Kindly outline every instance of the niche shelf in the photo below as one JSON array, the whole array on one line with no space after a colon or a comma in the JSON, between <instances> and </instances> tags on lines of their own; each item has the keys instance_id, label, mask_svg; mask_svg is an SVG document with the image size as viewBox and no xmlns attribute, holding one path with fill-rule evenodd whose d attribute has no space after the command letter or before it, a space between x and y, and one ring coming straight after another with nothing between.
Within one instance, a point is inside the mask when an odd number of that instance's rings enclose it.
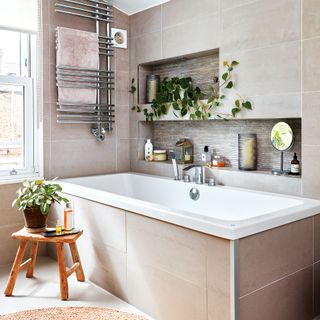
<instances>
[{"instance_id":1,"label":"niche shelf","mask_svg":"<svg viewBox=\"0 0 320 320\"><path fill-rule=\"evenodd\" d=\"M212 86L218 83L216 79L219 77L219 52L218 48L213 50L207 51L194 54L186 55L164 60L150 62L138 65L137 90L138 100L138 104L144 107L148 105L146 99L146 80L148 75L155 74L160 76L160 81L167 77L171 78L176 76L179 77L185 77L190 76L193 81L193 85L201 88L205 95L209 96Z\"/></svg>"}]
</instances>

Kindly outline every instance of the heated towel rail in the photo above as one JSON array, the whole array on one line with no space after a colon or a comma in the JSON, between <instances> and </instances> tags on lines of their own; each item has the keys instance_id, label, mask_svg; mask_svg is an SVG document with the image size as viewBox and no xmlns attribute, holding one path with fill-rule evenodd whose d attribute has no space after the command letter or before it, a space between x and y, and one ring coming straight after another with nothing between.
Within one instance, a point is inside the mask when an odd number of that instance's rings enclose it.
<instances>
[{"instance_id":1,"label":"heated towel rail","mask_svg":"<svg viewBox=\"0 0 320 320\"><path fill-rule=\"evenodd\" d=\"M111 38L112 7L107 0L57 0L55 3L55 13L66 14L83 18L95 20L95 25L99 40L99 63L97 69L87 69L72 67L67 67L57 66L56 71L56 83L58 88L96 88L96 103L92 104L57 103L57 122L67 124L88 123L93 125L91 130L98 141L104 141L106 132L111 132L114 121L114 105L112 102L112 91L114 88L114 71L111 70L111 58L113 55L112 36ZM104 32L101 32L101 25L105 26Z\"/></svg>"}]
</instances>

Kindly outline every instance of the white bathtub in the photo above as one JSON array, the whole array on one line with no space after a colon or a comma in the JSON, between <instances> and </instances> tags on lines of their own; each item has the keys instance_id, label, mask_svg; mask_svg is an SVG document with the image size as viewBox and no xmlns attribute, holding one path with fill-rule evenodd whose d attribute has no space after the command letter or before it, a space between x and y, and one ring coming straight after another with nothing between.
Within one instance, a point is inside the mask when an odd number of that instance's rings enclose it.
<instances>
[{"instance_id":1,"label":"white bathtub","mask_svg":"<svg viewBox=\"0 0 320 320\"><path fill-rule=\"evenodd\" d=\"M245 189L221 186L212 187L179 181L166 178L132 173L124 173L122 174L115 174L65 179L59 181L65 193L101 203L139 214L171 223L184 227L231 240L237 239L320 213L320 201L277 194L261 192ZM194 186L200 193L199 199L195 201L190 198L189 193Z\"/></svg>"}]
</instances>

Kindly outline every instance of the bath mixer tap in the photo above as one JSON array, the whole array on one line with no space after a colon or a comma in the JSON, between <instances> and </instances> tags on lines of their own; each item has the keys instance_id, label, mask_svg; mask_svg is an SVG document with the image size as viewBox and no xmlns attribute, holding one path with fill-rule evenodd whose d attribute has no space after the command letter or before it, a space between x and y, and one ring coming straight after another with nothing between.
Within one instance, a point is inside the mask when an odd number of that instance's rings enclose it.
<instances>
[{"instance_id":1,"label":"bath mixer tap","mask_svg":"<svg viewBox=\"0 0 320 320\"><path fill-rule=\"evenodd\" d=\"M194 168L195 168L195 175L194 179L196 184L204 184L205 182L205 166L199 165L190 165L182 169L184 170L182 171L186 172Z\"/></svg>"}]
</instances>

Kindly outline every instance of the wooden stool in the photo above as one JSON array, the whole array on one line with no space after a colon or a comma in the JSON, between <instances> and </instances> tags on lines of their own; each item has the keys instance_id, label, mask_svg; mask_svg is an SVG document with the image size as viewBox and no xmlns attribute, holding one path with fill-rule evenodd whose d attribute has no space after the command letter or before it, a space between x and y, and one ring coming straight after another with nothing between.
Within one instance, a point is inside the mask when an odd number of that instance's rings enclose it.
<instances>
[{"instance_id":1,"label":"wooden stool","mask_svg":"<svg viewBox=\"0 0 320 320\"><path fill-rule=\"evenodd\" d=\"M22 229L12 234L12 238L20 240L20 244L15 258L4 294L7 296L11 296L14 288L19 271L27 267L26 277L32 279L37 255L39 242L51 243L55 243L59 268L60 280L60 286L61 300L68 300L68 282L67 278L74 272L76 273L77 280L83 282L85 278L80 258L75 241L82 235L83 231L81 230L76 234L54 237L45 237L40 234L34 234L26 232L24 229ZM69 244L70 249L74 265L70 269L66 270L64 251L64 243ZM30 257L26 261L22 263L23 258L28 241L31 241Z\"/></svg>"}]
</instances>

